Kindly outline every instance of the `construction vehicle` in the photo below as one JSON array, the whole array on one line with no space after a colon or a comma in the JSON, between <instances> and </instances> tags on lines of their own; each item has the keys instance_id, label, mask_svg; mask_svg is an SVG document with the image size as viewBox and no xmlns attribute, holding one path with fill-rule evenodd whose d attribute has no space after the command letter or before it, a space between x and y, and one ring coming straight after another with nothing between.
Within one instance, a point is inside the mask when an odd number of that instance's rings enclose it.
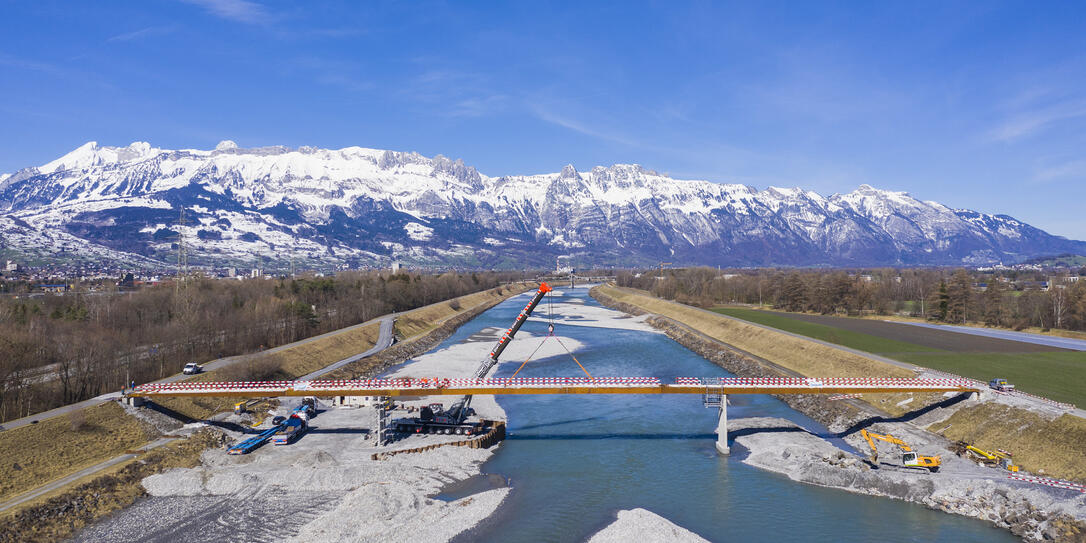
<instances>
[{"instance_id":1,"label":"construction vehicle","mask_svg":"<svg viewBox=\"0 0 1086 543\"><path fill-rule=\"evenodd\" d=\"M420 409L420 417L397 420L393 426L397 431L410 433L457 434L477 434L485 429L481 423L469 423L464 421L475 412L470 407L472 396L467 395L447 409L441 403L433 403ZM516 318L513 324L501 337L473 374L474 379L484 379L498 362L499 357L547 293L553 290L546 282L542 282L533 297Z\"/></svg>"},{"instance_id":2,"label":"construction vehicle","mask_svg":"<svg viewBox=\"0 0 1086 543\"><path fill-rule=\"evenodd\" d=\"M988 465L997 466L1011 472L1018 472L1020 468L1014 464L1010 453L1001 450L991 451L984 450L970 444L963 442L956 443L955 449L960 456L972 458L980 462Z\"/></svg>"},{"instance_id":3,"label":"construction vehicle","mask_svg":"<svg viewBox=\"0 0 1086 543\"><path fill-rule=\"evenodd\" d=\"M293 410L288 417L278 416L274 417L271 428L237 443L227 451L230 455L248 454L270 440L276 445L284 445L294 442L309 429L309 419L316 414L316 397L305 397L300 405Z\"/></svg>"},{"instance_id":4,"label":"construction vehicle","mask_svg":"<svg viewBox=\"0 0 1086 543\"><path fill-rule=\"evenodd\" d=\"M902 465L906 467L927 469L934 473L937 472L941 464L941 456L924 456L912 451L911 447L902 440L891 435L887 434L878 434L862 429L861 432L862 437L867 441L872 451L870 459L870 463L874 468L878 469L878 449L874 440L879 440L894 444L898 446L902 452Z\"/></svg>"},{"instance_id":5,"label":"construction vehicle","mask_svg":"<svg viewBox=\"0 0 1086 543\"><path fill-rule=\"evenodd\" d=\"M989 383L989 387L992 389L1003 392L1011 392L1015 390L1015 385L1009 383L1006 379L1000 378L994 378Z\"/></svg>"},{"instance_id":6,"label":"construction vehicle","mask_svg":"<svg viewBox=\"0 0 1086 543\"><path fill-rule=\"evenodd\" d=\"M463 410L445 410L441 403L433 403L420 409L420 416L416 418L399 420L394 425L395 431L407 433L421 433L440 434L473 435L484 433L488 430L482 422L466 422L458 416Z\"/></svg>"},{"instance_id":7,"label":"construction vehicle","mask_svg":"<svg viewBox=\"0 0 1086 543\"><path fill-rule=\"evenodd\" d=\"M285 445L294 442L304 433L308 430L308 421L309 417L304 410L293 412L279 427L273 436L272 441L274 445Z\"/></svg>"}]
</instances>

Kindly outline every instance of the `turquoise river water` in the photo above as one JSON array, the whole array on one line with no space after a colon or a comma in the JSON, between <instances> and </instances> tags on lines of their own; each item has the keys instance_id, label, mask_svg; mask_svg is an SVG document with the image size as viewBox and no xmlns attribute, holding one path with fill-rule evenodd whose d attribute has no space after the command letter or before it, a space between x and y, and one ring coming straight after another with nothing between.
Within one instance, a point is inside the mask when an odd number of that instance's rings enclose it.
<instances>
[{"instance_id":1,"label":"turquoise river water","mask_svg":"<svg viewBox=\"0 0 1086 543\"><path fill-rule=\"evenodd\" d=\"M743 464L744 450L734 446L730 457L719 456L714 449L715 410L702 407L700 396L613 395L609 396L499 396L499 402L509 417L509 436L482 471L506 477L513 491L496 514L460 539L466 541L504 542L581 541L613 521L617 510L643 507L712 541L955 542L987 542L1018 541L1012 535L983 522L930 510L918 505L802 484ZM575 309L554 321L559 334L581 342L577 357L594 376L656 376L667 382L678 376L722 376L730 374L663 335L649 331L563 325L577 320ZM825 428L770 396L732 396L728 417L768 416L788 418L816 433L827 434ZM493 308L462 327L437 349L459 342L487 327L507 328L527 299L520 295ZM531 361L518 377L574 376L581 372L567 355ZM556 301L600 307L583 289L563 291ZM546 302L523 329L541 335L546 333ZM518 365L505 362L495 375L508 376Z\"/></svg>"}]
</instances>

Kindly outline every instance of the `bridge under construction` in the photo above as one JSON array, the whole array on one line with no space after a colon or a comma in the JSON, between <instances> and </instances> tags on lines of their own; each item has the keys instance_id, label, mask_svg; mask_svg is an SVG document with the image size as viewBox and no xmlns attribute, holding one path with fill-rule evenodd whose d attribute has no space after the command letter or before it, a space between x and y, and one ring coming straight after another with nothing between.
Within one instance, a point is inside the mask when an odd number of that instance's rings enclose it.
<instances>
[{"instance_id":1,"label":"bridge under construction","mask_svg":"<svg viewBox=\"0 0 1086 543\"><path fill-rule=\"evenodd\" d=\"M574 394L701 394L705 407L718 407L717 448L723 455L729 452L727 441L727 394L843 394L926 392L979 393L976 381L957 379L883 378L811 378L783 377L761 378L713 378L679 377L672 384L653 377L593 377L570 351L570 355L587 377L547 378L516 378L528 359L509 378L486 378L511 340L552 287L544 282L470 378L419 378L335 380L152 383L136 387L128 396L136 398L187 396L209 396L238 398L367 396L396 398L434 396L463 396L462 400L451 407L445 415L454 424L462 424L468 415L473 395ZM561 343L554 335L552 322L546 340L552 338Z\"/></svg>"},{"instance_id":2,"label":"bridge under construction","mask_svg":"<svg viewBox=\"0 0 1086 543\"><path fill-rule=\"evenodd\" d=\"M926 392L978 393L977 382L963 379L881 378L748 378L739 377L707 378L679 377L672 383L663 383L659 378L645 377L498 378L437 378L244 382L190 382L151 384L136 387L129 396L145 398L191 396L246 398L287 397L291 396L316 397L366 396L401 398L429 396L516 395L533 394L696 394L702 396L706 407L718 407L717 450L728 455L727 434L727 394L848 394Z\"/></svg>"}]
</instances>

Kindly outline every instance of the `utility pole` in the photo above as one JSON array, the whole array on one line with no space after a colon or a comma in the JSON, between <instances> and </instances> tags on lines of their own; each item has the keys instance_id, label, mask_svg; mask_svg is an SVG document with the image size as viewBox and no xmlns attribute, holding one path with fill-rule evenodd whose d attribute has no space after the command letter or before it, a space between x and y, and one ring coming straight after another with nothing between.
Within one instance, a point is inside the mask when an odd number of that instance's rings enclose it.
<instances>
[{"instance_id":1,"label":"utility pole","mask_svg":"<svg viewBox=\"0 0 1086 543\"><path fill-rule=\"evenodd\" d=\"M176 224L178 233L177 271L177 275L175 283L175 291L179 292L183 283L187 277L188 270L187 253L187 249L185 245L185 240L184 227L186 223L184 211L184 207L181 206L179 218Z\"/></svg>"},{"instance_id":2,"label":"utility pole","mask_svg":"<svg viewBox=\"0 0 1086 543\"><path fill-rule=\"evenodd\" d=\"M294 259L296 244L296 236L292 236L292 244L290 252L290 275L292 279L296 276L295 264L295 257Z\"/></svg>"}]
</instances>

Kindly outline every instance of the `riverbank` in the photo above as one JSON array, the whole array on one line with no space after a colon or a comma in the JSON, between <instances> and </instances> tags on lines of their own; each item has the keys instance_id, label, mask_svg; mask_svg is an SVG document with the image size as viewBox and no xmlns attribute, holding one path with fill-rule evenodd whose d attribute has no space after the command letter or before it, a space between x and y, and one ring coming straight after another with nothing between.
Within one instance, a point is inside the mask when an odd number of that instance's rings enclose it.
<instances>
[{"instance_id":1,"label":"riverbank","mask_svg":"<svg viewBox=\"0 0 1086 543\"><path fill-rule=\"evenodd\" d=\"M1075 491L1054 491L1013 482L993 474L994 470L951 456L944 455L944 464L938 473L900 467L894 455L886 454L878 469L872 469L868 464L784 419L774 418L746 418L729 421L729 429L736 442L747 453L743 463L784 475L795 481L845 490L856 493L898 499L923 505L929 508L988 521L1028 541L1082 541L1086 536L1086 495Z\"/></svg>"},{"instance_id":2,"label":"riverbank","mask_svg":"<svg viewBox=\"0 0 1086 543\"><path fill-rule=\"evenodd\" d=\"M15 537L22 532L29 534L31 525L38 532L51 534L43 540L54 540L129 504L147 493L139 483L143 477L179 464L164 462L161 454L129 454L113 458L127 451L165 444L173 439L162 434L191 434L195 429L178 430L180 423L154 411L123 409L112 403L79 411L71 417L60 417L0 434L0 448L12 447L7 457L13 462L15 473L26 478L10 477L8 495L33 486L32 478L48 469L52 477L78 473L86 467L119 460L108 468L80 478L40 497L17 506L9 511L14 540L29 541L35 539ZM525 289L525 285L517 284L472 294L415 310L433 321L433 326L417 331L413 337L403 337L395 356L371 356L355 362L353 369L363 375L374 375L383 368L403 361L414 353L427 350L445 338L462 323ZM372 345L370 334L358 335L361 325L278 348L272 354L302 346L285 366L301 371L335 362L334 358ZM126 470L138 457L141 476L122 479L122 488L110 491L127 495L126 501L116 501L113 506L88 508L87 495L117 482L116 473ZM199 405L190 400L173 409L174 416L208 418L217 410L231 408L229 401L214 401ZM80 522L70 522L61 516L20 515L19 511L36 512L40 505L79 513ZM243 435L236 431L252 422L250 418L231 416L216 424L230 432L231 442ZM188 440L182 446L194 464L206 446L194 449L190 444L205 442ZM92 446L108 430L109 447ZM97 412L111 409L108 419L99 420ZM204 379L215 376L217 371L199 376ZM112 439L113 434L121 435L127 439ZM50 445L25 445L32 442Z\"/></svg>"},{"instance_id":3,"label":"riverbank","mask_svg":"<svg viewBox=\"0 0 1086 543\"><path fill-rule=\"evenodd\" d=\"M774 355L779 349L762 349L763 344L775 342L778 338L756 340L749 329L738 332L747 348L759 352L755 354L722 341L717 336L729 332L725 327L702 322L713 315L682 311L681 305L621 290L603 287L592 290L592 295L604 305L634 314L658 313L647 321L686 347L739 376L813 375L799 371L799 364L818 364L810 361L796 361L795 355L780 364ZM959 413L971 413L985 405L967 401L963 398L916 398L898 406L899 413L892 414L879 411L880 401L830 401L821 395L779 397L791 407L822 423L842 436L857 433L860 428L869 427L907 436L907 441L918 445L923 454L940 454L951 464L959 462L949 451L950 442L942 436L926 432L920 428L963 429L964 423L956 427L953 416ZM963 500L975 499L978 503L973 509L961 508L949 511L1007 526L1017 526L1023 538L1044 534L1040 526L1066 526L1075 534L1086 534L1086 516L1076 513L1066 518L1059 513L1020 504L996 511L983 507L982 494L964 496ZM1006 480L1005 473L985 468L984 475L1001 481L998 485L1010 488L1029 487L1025 484ZM1076 432L1061 437L1054 432L1047 437L1060 441L1069 440L1073 449L1081 448L1086 441L1075 441ZM833 357L833 367L839 371L859 371L855 368L842 367L843 357ZM815 356L821 350L799 348L800 355ZM1024 515L1034 518L1035 525L1024 524L1017 517ZM1042 495L1056 491L1043 487L1033 487ZM768 433L768 440L780 440L784 434ZM1061 460L1071 456L1057 451L1049 450L1049 454L1058 454ZM857 449L865 446L854 437L850 440ZM922 485L906 492L925 492ZM914 410L905 413L905 404Z\"/></svg>"},{"instance_id":4,"label":"riverbank","mask_svg":"<svg viewBox=\"0 0 1086 543\"><path fill-rule=\"evenodd\" d=\"M493 489L448 502L432 498L451 482L465 480L480 473L480 467L497 449L450 447L374 459L374 453L414 448L449 440L457 436L411 435L385 447L374 446L376 412L370 407L353 408L322 405L308 433L287 447L267 445L246 456L228 456L220 449L205 452L199 467L172 470L143 480L148 498L78 535L76 541L125 541L137 538L144 541L214 541L240 538L247 541L318 540L387 541L446 541L492 514L510 492L508 488ZM503 329L489 328L444 348L414 357L386 373L388 377L415 375L470 376ZM438 325L376 356L352 364L338 371L374 375L412 354L431 349L468 320L507 298L482 300L473 307L458 308ZM476 396L472 405L480 417L504 421L504 413L491 396ZM512 344L505 355L516 358L528 355L526 342ZM398 403L416 408L429 401L422 398ZM391 413L393 419L411 415L399 408ZM276 414L285 414L293 405L283 405Z\"/></svg>"}]
</instances>

